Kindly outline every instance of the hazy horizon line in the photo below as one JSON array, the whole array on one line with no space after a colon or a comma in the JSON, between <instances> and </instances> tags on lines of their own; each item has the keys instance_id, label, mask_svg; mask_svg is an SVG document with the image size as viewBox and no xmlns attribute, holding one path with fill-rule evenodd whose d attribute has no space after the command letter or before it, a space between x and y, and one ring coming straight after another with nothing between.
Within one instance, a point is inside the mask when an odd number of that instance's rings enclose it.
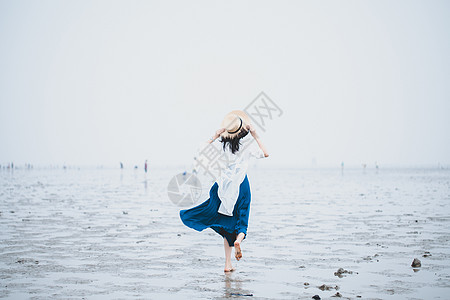
<instances>
[{"instance_id":1,"label":"hazy horizon line","mask_svg":"<svg viewBox=\"0 0 450 300\"><path fill-rule=\"evenodd\" d=\"M249 169L300 169L353 169L369 170L392 169L398 168L403 169L450 169L450 163L436 163L432 164L428 163L420 163L414 164L396 163L378 164L378 168L376 164L368 164L364 167L364 163L358 164L344 164L343 168L340 163L334 164L305 164L300 163L296 164L251 164ZM18 164L14 163L14 170L43 169L101 169L144 170L144 164L124 164L123 168L120 167L120 163L114 164L72 164L56 163L36 164L20 163ZM190 172L193 167L186 167L186 164L170 164L172 163L163 164L157 163L159 164L148 164L148 170L168 168L173 169L178 169ZM0 164L0 170L11 170L10 163L6 164Z\"/></svg>"}]
</instances>

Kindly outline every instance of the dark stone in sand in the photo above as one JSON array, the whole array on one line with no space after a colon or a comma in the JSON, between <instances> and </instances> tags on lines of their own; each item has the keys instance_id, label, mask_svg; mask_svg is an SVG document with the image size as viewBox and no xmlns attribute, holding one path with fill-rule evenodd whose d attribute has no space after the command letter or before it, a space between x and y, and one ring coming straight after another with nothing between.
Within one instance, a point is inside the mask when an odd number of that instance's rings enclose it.
<instances>
[{"instance_id":1,"label":"dark stone in sand","mask_svg":"<svg viewBox=\"0 0 450 300\"><path fill-rule=\"evenodd\" d=\"M421 261L419 259L415 258L414 259L411 265L411 266L415 268L420 267L421 267Z\"/></svg>"},{"instance_id":2,"label":"dark stone in sand","mask_svg":"<svg viewBox=\"0 0 450 300\"><path fill-rule=\"evenodd\" d=\"M343 274L351 274L354 272L346 270L342 268L339 268L335 273L334 271L334 275L340 277L338 278L342 278L343 276Z\"/></svg>"},{"instance_id":3,"label":"dark stone in sand","mask_svg":"<svg viewBox=\"0 0 450 300\"><path fill-rule=\"evenodd\" d=\"M427 257L432 256L430 252L426 251L424 255L423 253L423 257Z\"/></svg>"},{"instance_id":4,"label":"dark stone in sand","mask_svg":"<svg viewBox=\"0 0 450 300\"><path fill-rule=\"evenodd\" d=\"M230 293L231 296L253 296L253 294L248 294L234 293Z\"/></svg>"},{"instance_id":5,"label":"dark stone in sand","mask_svg":"<svg viewBox=\"0 0 450 300\"><path fill-rule=\"evenodd\" d=\"M340 287L336 285L335 287L325 285L325 284L322 285L318 287L318 288L323 291L328 290L334 289L338 290L339 288Z\"/></svg>"},{"instance_id":6,"label":"dark stone in sand","mask_svg":"<svg viewBox=\"0 0 450 300\"><path fill-rule=\"evenodd\" d=\"M305 286L309 286L309 283L307 282L304 283Z\"/></svg>"},{"instance_id":7,"label":"dark stone in sand","mask_svg":"<svg viewBox=\"0 0 450 300\"><path fill-rule=\"evenodd\" d=\"M314 295L312 298L316 300L320 300L321 299L319 295Z\"/></svg>"},{"instance_id":8,"label":"dark stone in sand","mask_svg":"<svg viewBox=\"0 0 450 300\"><path fill-rule=\"evenodd\" d=\"M331 297L342 297L342 293L341 295L339 292L335 292L337 293Z\"/></svg>"}]
</instances>

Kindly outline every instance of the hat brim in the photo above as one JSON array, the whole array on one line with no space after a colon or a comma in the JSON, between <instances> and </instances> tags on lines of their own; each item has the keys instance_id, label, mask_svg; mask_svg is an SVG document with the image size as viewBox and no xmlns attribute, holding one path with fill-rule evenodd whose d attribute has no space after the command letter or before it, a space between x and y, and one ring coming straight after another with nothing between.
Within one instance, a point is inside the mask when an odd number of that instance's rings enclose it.
<instances>
[{"instance_id":1,"label":"hat brim","mask_svg":"<svg viewBox=\"0 0 450 300\"><path fill-rule=\"evenodd\" d=\"M225 116L224 120L222 122L221 126L222 128L226 128L225 120L231 115L236 115L242 119L242 126L240 130L238 132L234 133L230 133L226 130L220 135L221 137L226 138L231 138L238 135L239 133L242 129L243 127L246 131L246 125L250 125L251 124L251 120L247 114L243 111L239 110L233 110Z\"/></svg>"}]
</instances>

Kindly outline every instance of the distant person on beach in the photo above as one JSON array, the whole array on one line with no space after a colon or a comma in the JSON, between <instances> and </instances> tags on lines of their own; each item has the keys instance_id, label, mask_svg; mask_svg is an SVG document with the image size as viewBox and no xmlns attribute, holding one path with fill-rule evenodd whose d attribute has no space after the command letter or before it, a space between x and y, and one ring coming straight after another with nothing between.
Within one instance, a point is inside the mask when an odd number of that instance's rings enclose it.
<instances>
[{"instance_id":1,"label":"distant person on beach","mask_svg":"<svg viewBox=\"0 0 450 300\"><path fill-rule=\"evenodd\" d=\"M231 272L235 270L232 265L231 260L232 247L235 247L235 258L239 261L242 257L241 243L247 234L251 195L251 191L247 175L248 164L251 157L262 158L269 156L247 114L239 110L235 110L226 115L219 130L205 143L205 147L214 142L217 138L221 137L220 153L224 156L225 165L221 171L220 177L216 179L209 192L210 198L196 207L180 211L180 218L185 225L198 231L210 228L219 234L224 238L225 262L224 272ZM246 147L241 147L241 141L245 142Z\"/></svg>"},{"instance_id":2,"label":"distant person on beach","mask_svg":"<svg viewBox=\"0 0 450 300\"><path fill-rule=\"evenodd\" d=\"M144 168L145 172L146 174L147 172L147 160L145 160Z\"/></svg>"}]
</instances>

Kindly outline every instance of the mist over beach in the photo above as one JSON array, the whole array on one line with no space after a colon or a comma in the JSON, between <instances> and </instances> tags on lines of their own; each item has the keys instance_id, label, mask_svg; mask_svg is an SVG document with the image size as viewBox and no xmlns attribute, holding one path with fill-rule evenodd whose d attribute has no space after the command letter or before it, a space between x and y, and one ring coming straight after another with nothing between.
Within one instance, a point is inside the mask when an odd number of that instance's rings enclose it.
<instances>
[{"instance_id":1,"label":"mist over beach","mask_svg":"<svg viewBox=\"0 0 450 300\"><path fill-rule=\"evenodd\" d=\"M286 1L279 3L268 1L198 1L194 3L179 1L135 1L129 4L118 1L52 1L40 2L19 0L0 2L0 36L3 42L0 48L0 142L0 165L13 162L17 164L115 166L121 161L128 166L141 165L146 158L153 165L183 165L190 161L196 145L211 136L227 111L246 108L263 90L283 112L279 118L265 124L265 131L260 131L273 155L266 165L281 166L339 166L342 160L349 166L371 165L420 166L450 165L450 142L448 138L450 104L448 97L450 90L448 70L450 66L449 2L445 1L391 1L338 2ZM267 115L268 111L261 107L260 113Z\"/></svg>"},{"instance_id":2,"label":"mist over beach","mask_svg":"<svg viewBox=\"0 0 450 300\"><path fill-rule=\"evenodd\" d=\"M2 1L0 10L0 299L314 299L449 299L450 290L450 84L450 3L446 1L139 1ZM179 212L207 201L223 160L220 141L205 148L205 142L213 141L225 115L234 110L244 110L267 149L260 158L249 162L248 177L251 193L248 234L242 242L243 259L232 262L237 270L226 274L223 267L223 239L209 228L199 233L183 225Z\"/></svg>"}]
</instances>

